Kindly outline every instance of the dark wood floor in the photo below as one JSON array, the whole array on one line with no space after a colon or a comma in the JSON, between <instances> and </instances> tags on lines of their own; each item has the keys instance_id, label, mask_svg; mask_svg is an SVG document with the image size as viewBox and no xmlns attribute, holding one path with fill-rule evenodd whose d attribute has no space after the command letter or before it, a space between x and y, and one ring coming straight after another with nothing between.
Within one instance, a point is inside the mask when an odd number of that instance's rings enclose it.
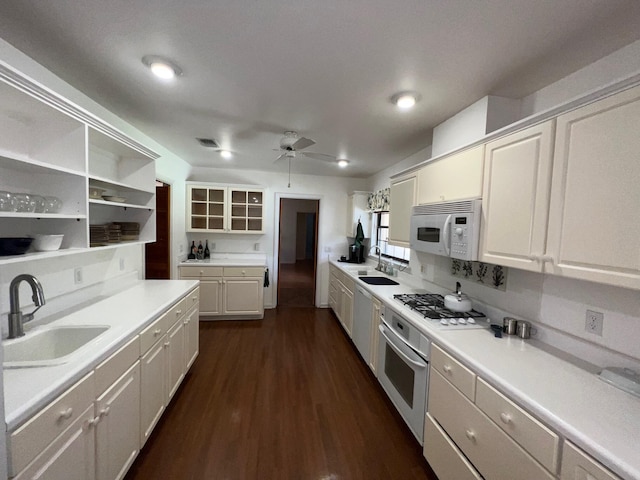
<instances>
[{"instance_id":1,"label":"dark wood floor","mask_svg":"<svg viewBox=\"0 0 640 480\"><path fill-rule=\"evenodd\" d=\"M329 480L358 479L437 479L422 456L420 447L400 418L329 310L287 307L266 311L263 321L200 322L200 355L147 444L127 475L125 480L175 479L240 480L262 479Z\"/></svg>"},{"instance_id":2,"label":"dark wood floor","mask_svg":"<svg viewBox=\"0 0 640 480\"><path fill-rule=\"evenodd\" d=\"M279 272L278 301L278 306L315 307L315 277L314 262L311 258L310 260L297 260L292 264L280 264Z\"/></svg>"}]
</instances>

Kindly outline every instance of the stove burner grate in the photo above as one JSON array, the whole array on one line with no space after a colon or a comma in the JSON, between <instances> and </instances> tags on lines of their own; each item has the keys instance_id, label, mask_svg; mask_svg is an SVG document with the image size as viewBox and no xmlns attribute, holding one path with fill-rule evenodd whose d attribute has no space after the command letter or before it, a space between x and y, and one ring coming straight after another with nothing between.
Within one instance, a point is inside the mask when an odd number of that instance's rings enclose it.
<instances>
[{"instance_id":1,"label":"stove burner grate","mask_svg":"<svg viewBox=\"0 0 640 480\"><path fill-rule=\"evenodd\" d=\"M397 294L393 297L404 304L404 305L420 314L426 318L437 320L463 317L468 318L485 318L484 314L475 310L468 312L454 312L444 307L444 299L442 295L436 294Z\"/></svg>"}]
</instances>

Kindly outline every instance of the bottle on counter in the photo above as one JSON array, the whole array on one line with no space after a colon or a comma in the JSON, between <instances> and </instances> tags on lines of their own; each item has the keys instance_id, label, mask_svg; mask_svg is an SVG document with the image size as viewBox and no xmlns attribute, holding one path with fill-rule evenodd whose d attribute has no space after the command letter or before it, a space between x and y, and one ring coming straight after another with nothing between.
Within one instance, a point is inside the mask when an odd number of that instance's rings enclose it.
<instances>
[{"instance_id":1,"label":"bottle on counter","mask_svg":"<svg viewBox=\"0 0 640 480\"><path fill-rule=\"evenodd\" d=\"M198 246L197 249L197 258L201 260L202 259L203 259L204 254L204 250L201 241L200 241Z\"/></svg>"},{"instance_id":2,"label":"bottle on counter","mask_svg":"<svg viewBox=\"0 0 640 480\"><path fill-rule=\"evenodd\" d=\"M190 259L196 259L197 248L194 241L192 241L192 244L190 248L190 251L187 258Z\"/></svg>"},{"instance_id":3,"label":"bottle on counter","mask_svg":"<svg viewBox=\"0 0 640 480\"><path fill-rule=\"evenodd\" d=\"M210 251L208 245L208 239L206 239L205 242L206 242L204 252L204 259L209 259L210 257Z\"/></svg>"}]
</instances>

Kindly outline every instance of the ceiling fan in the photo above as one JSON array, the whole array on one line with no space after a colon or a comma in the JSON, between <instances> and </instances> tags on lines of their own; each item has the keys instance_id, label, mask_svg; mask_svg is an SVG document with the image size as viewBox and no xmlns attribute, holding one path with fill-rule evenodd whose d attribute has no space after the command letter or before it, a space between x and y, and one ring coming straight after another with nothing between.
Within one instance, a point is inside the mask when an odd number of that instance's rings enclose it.
<instances>
[{"instance_id":1,"label":"ceiling fan","mask_svg":"<svg viewBox=\"0 0 640 480\"><path fill-rule=\"evenodd\" d=\"M315 141L305 137L300 137L296 131L285 131L283 136L280 140L280 148L273 150L281 152L274 162L275 163L283 158L287 158L289 162L289 178L288 187L290 187L291 159L300 156L327 162L336 162L336 157L331 155L312 152L303 152L304 149L315 144Z\"/></svg>"}]
</instances>

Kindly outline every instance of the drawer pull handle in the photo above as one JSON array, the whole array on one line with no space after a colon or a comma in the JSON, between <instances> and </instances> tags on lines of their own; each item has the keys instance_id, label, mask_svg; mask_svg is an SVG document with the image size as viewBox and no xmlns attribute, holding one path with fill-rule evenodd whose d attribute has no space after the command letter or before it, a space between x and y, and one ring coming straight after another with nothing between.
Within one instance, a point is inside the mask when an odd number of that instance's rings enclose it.
<instances>
[{"instance_id":1,"label":"drawer pull handle","mask_svg":"<svg viewBox=\"0 0 640 480\"><path fill-rule=\"evenodd\" d=\"M91 428L98 424L100 422L101 418L102 417L98 416L88 421L87 420L87 424L88 428Z\"/></svg>"},{"instance_id":2,"label":"drawer pull handle","mask_svg":"<svg viewBox=\"0 0 640 480\"><path fill-rule=\"evenodd\" d=\"M177 310L176 312L176 316L178 316L182 314L182 310Z\"/></svg>"},{"instance_id":3,"label":"drawer pull handle","mask_svg":"<svg viewBox=\"0 0 640 480\"><path fill-rule=\"evenodd\" d=\"M165 342L164 345L165 349L166 348L170 346L170 342Z\"/></svg>"},{"instance_id":4,"label":"drawer pull handle","mask_svg":"<svg viewBox=\"0 0 640 480\"><path fill-rule=\"evenodd\" d=\"M476 438L475 433L471 430L466 430L465 433L466 436L470 441L475 443L476 442Z\"/></svg>"},{"instance_id":5,"label":"drawer pull handle","mask_svg":"<svg viewBox=\"0 0 640 480\"><path fill-rule=\"evenodd\" d=\"M108 416L110 412L110 408L109 406L105 408L99 411L99 417Z\"/></svg>"},{"instance_id":6,"label":"drawer pull handle","mask_svg":"<svg viewBox=\"0 0 640 480\"><path fill-rule=\"evenodd\" d=\"M61 412L60 413L60 418L63 419L68 419L72 417L73 413L73 408L70 407L65 410Z\"/></svg>"},{"instance_id":7,"label":"drawer pull handle","mask_svg":"<svg viewBox=\"0 0 640 480\"><path fill-rule=\"evenodd\" d=\"M188 319L183 321L183 325L187 325L189 324L189 320Z\"/></svg>"},{"instance_id":8,"label":"drawer pull handle","mask_svg":"<svg viewBox=\"0 0 640 480\"><path fill-rule=\"evenodd\" d=\"M443 367L443 369L445 372L450 374L452 371L452 367L450 365L446 364Z\"/></svg>"},{"instance_id":9,"label":"drawer pull handle","mask_svg":"<svg viewBox=\"0 0 640 480\"><path fill-rule=\"evenodd\" d=\"M504 412L500 414L500 418L503 423L507 424L511 423L512 419L510 415Z\"/></svg>"},{"instance_id":10,"label":"drawer pull handle","mask_svg":"<svg viewBox=\"0 0 640 480\"><path fill-rule=\"evenodd\" d=\"M162 330L159 328L154 331L154 336L158 336L161 332L162 334Z\"/></svg>"}]
</instances>

